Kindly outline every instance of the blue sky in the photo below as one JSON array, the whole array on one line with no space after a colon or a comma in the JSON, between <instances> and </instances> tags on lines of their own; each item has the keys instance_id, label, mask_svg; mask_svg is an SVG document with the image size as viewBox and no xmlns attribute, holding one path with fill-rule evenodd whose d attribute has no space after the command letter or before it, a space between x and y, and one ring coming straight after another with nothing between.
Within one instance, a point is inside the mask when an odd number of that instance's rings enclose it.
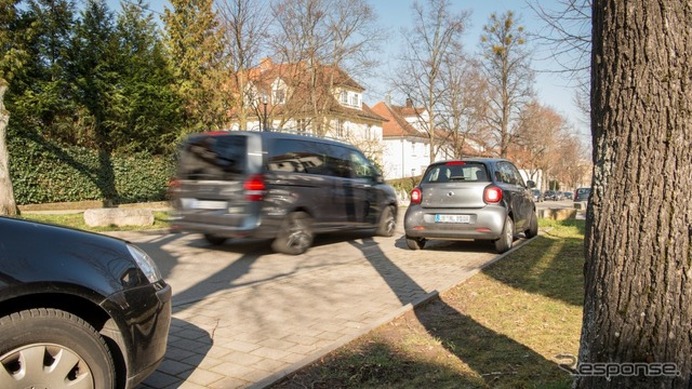
<instances>
[{"instance_id":1,"label":"blue sky","mask_svg":"<svg viewBox=\"0 0 692 389\"><path fill-rule=\"evenodd\" d=\"M558 68L549 60L539 60L543 48L535 46L536 58L532 64L537 71L535 88L541 103L551 107L568 119L569 123L574 127L576 132L582 135L584 140L588 140L589 128L582 115L574 104L574 88L570 85L566 75L546 72ZM521 24L530 32L538 32L544 24L528 6L525 0L450 0L455 10L465 10L471 12L470 25L465 35L465 51L474 54L478 52L478 46L482 29L493 12L501 14L511 9L520 19ZM401 50L398 37L402 28L411 24L411 8L412 0L368 0L374 8L383 27L390 31L390 38L381 53L383 57L381 71L387 73L391 70L387 64L394 62L395 57ZM371 90L367 91L364 99L366 103L372 105L384 99L386 87L375 80L357 80L366 85L371 86ZM169 6L168 0L150 0L150 9L160 14L165 6ZM560 0L540 0L540 5L548 9L559 7ZM107 0L113 10L119 10L119 0ZM403 102L393 101L400 104Z\"/></svg>"}]
</instances>

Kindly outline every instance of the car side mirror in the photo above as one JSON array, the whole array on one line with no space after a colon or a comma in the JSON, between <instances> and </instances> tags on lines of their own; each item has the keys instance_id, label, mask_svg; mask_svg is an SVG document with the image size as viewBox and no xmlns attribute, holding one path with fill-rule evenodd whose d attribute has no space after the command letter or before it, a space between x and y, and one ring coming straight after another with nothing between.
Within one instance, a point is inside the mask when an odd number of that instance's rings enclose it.
<instances>
[{"instance_id":1,"label":"car side mirror","mask_svg":"<svg viewBox=\"0 0 692 389\"><path fill-rule=\"evenodd\" d=\"M532 188L536 187L536 183L534 181L530 180L528 180L527 183L528 188Z\"/></svg>"}]
</instances>

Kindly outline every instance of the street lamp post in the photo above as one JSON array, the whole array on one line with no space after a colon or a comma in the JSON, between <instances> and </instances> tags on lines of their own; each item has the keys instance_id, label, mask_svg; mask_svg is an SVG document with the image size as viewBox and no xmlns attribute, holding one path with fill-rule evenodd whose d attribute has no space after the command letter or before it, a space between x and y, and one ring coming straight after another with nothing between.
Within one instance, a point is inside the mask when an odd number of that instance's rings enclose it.
<instances>
[{"instance_id":1,"label":"street lamp post","mask_svg":"<svg viewBox=\"0 0 692 389\"><path fill-rule=\"evenodd\" d=\"M263 131L267 131L267 110L268 98L266 94L264 94L262 98L263 110L263 126L262 124Z\"/></svg>"}]
</instances>

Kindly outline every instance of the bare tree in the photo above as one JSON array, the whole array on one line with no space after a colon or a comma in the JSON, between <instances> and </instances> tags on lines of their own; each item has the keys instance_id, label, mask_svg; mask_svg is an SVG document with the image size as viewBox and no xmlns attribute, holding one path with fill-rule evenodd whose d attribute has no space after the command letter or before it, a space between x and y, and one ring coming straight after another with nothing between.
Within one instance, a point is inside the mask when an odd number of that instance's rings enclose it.
<instances>
[{"instance_id":1,"label":"bare tree","mask_svg":"<svg viewBox=\"0 0 692 389\"><path fill-rule=\"evenodd\" d=\"M268 8L268 0L217 0L217 10L220 21L220 28L225 36L224 42L227 44L225 57L228 70L233 84L229 88L232 94L230 100L241 130L247 129L248 116L258 107L257 102L259 97L250 86L249 79L249 70L258 64L262 53L266 50L268 39L268 30L272 20Z\"/></svg>"},{"instance_id":2,"label":"bare tree","mask_svg":"<svg viewBox=\"0 0 692 389\"><path fill-rule=\"evenodd\" d=\"M4 104L4 97L9 85L12 75L21 68L27 59L26 51L15 45L16 39L13 35L15 30L10 27L15 23L17 0L0 0L0 215L14 215L18 214L9 168L9 153L7 147L7 131L10 115Z\"/></svg>"},{"instance_id":3,"label":"bare tree","mask_svg":"<svg viewBox=\"0 0 692 389\"><path fill-rule=\"evenodd\" d=\"M525 108L522 114L521 121L516 133L516 140L512 148L512 156L521 167L529 172L529 179L537 181L539 171L541 171L544 182L540 187L547 188L547 181L549 177L557 172L556 164L559 159L559 144L565 133L566 120L551 108L540 104L536 101L532 101Z\"/></svg>"},{"instance_id":4,"label":"bare tree","mask_svg":"<svg viewBox=\"0 0 692 389\"><path fill-rule=\"evenodd\" d=\"M285 120L289 118L300 118L317 134L322 135L329 131L326 113L334 103L335 86L344 82L348 83L354 81L345 79L345 74L356 75L371 68L374 64L369 54L374 52L381 36L372 7L365 0L275 0L272 5L272 14L275 20L275 27L272 31L271 46L280 63L288 65L281 68L284 72L285 78L291 80L290 95L286 98L293 103L284 105L282 115Z\"/></svg>"},{"instance_id":5,"label":"bare tree","mask_svg":"<svg viewBox=\"0 0 692 389\"><path fill-rule=\"evenodd\" d=\"M400 92L412 100L415 106L423 109L416 109L422 131L426 132L430 145L430 162L435 161L440 142L436 140L438 130L443 119L440 114L443 109L443 96L448 91L443 72L451 58L460 58L462 51L462 36L466 29L470 11L453 12L449 0L427 0L424 5L418 2L413 2L413 26L411 30L401 31L406 45L400 60L400 70L395 81Z\"/></svg>"},{"instance_id":6,"label":"bare tree","mask_svg":"<svg viewBox=\"0 0 692 389\"><path fill-rule=\"evenodd\" d=\"M533 98L533 91L534 73L530 66L530 56L526 46L526 34L513 12L509 11L503 15L491 14L488 24L484 26L481 38L481 47L483 52L482 67L485 76L489 84L489 104L487 123L495 134L499 156L505 157L515 136L515 131L519 123L519 116L524 107Z\"/></svg>"},{"instance_id":7,"label":"bare tree","mask_svg":"<svg viewBox=\"0 0 692 389\"><path fill-rule=\"evenodd\" d=\"M452 158L461 158L470 154L479 154L480 140L485 137L487 128L484 121L488 104L486 99L488 83L478 69L478 62L468 60L458 53L454 53L446 58L442 70L442 82L445 88L441 96L440 107L441 129L438 133L441 137L436 154L440 152L442 148L451 149L453 153Z\"/></svg>"},{"instance_id":8,"label":"bare tree","mask_svg":"<svg viewBox=\"0 0 692 389\"><path fill-rule=\"evenodd\" d=\"M591 196L587 212L585 243L586 252L584 313L577 373L584 373L597 364L617 373L599 376L583 374L577 377L577 388L688 388L692 386L692 285L692 98L690 75L692 71L692 35L690 2L652 0L628 2L616 0L595 0L593 4L593 36L591 110L594 172ZM631 374L622 369L624 364L638 364L642 367Z\"/></svg>"},{"instance_id":9,"label":"bare tree","mask_svg":"<svg viewBox=\"0 0 692 389\"><path fill-rule=\"evenodd\" d=\"M546 48L547 52L544 59L549 60L558 65L557 72L567 74L569 81L577 86L574 98L576 105L588 117L589 109L590 69L591 37L591 14L592 0L560 0L551 4L550 9L537 0L528 1L529 6L544 23L544 28L534 36L539 46Z\"/></svg>"},{"instance_id":10,"label":"bare tree","mask_svg":"<svg viewBox=\"0 0 692 389\"><path fill-rule=\"evenodd\" d=\"M16 215L17 211L9 169L9 155L6 144L7 127L9 120L9 112L5 109L4 102L4 95L8 87L7 83L4 79L0 78L0 215Z\"/></svg>"}]
</instances>

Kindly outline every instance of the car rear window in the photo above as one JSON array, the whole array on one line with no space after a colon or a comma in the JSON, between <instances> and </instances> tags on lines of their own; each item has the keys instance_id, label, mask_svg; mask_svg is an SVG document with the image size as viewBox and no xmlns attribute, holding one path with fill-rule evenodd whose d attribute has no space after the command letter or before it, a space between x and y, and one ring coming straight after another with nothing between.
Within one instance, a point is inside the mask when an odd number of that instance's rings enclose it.
<instances>
[{"instance_id":1,"label":"car rear window","mask_svg":"<svg viewBox=\"0 0 692 389\"><path fill-rule=\"evenodd\" d=\"M460 181L469 182L488 182L489 180L486 167L483 163L477 162L451 162L449 163L435 165L429 168L423 178L422 183L436 183Z\"/></svg>"},{"instance_id":2,"label":"car rear window","mask_svg":"<svg viewBox=\"0 0 692 389\"><path fill-rule=\"evenodd\" d=\"M191 137L181 148L179 156L179 166L178 173L181 178L186 179L213 180L224 180L245 172L247 160L247 137L243 135L200 135Z\"/></svg>"}]
</instances>

